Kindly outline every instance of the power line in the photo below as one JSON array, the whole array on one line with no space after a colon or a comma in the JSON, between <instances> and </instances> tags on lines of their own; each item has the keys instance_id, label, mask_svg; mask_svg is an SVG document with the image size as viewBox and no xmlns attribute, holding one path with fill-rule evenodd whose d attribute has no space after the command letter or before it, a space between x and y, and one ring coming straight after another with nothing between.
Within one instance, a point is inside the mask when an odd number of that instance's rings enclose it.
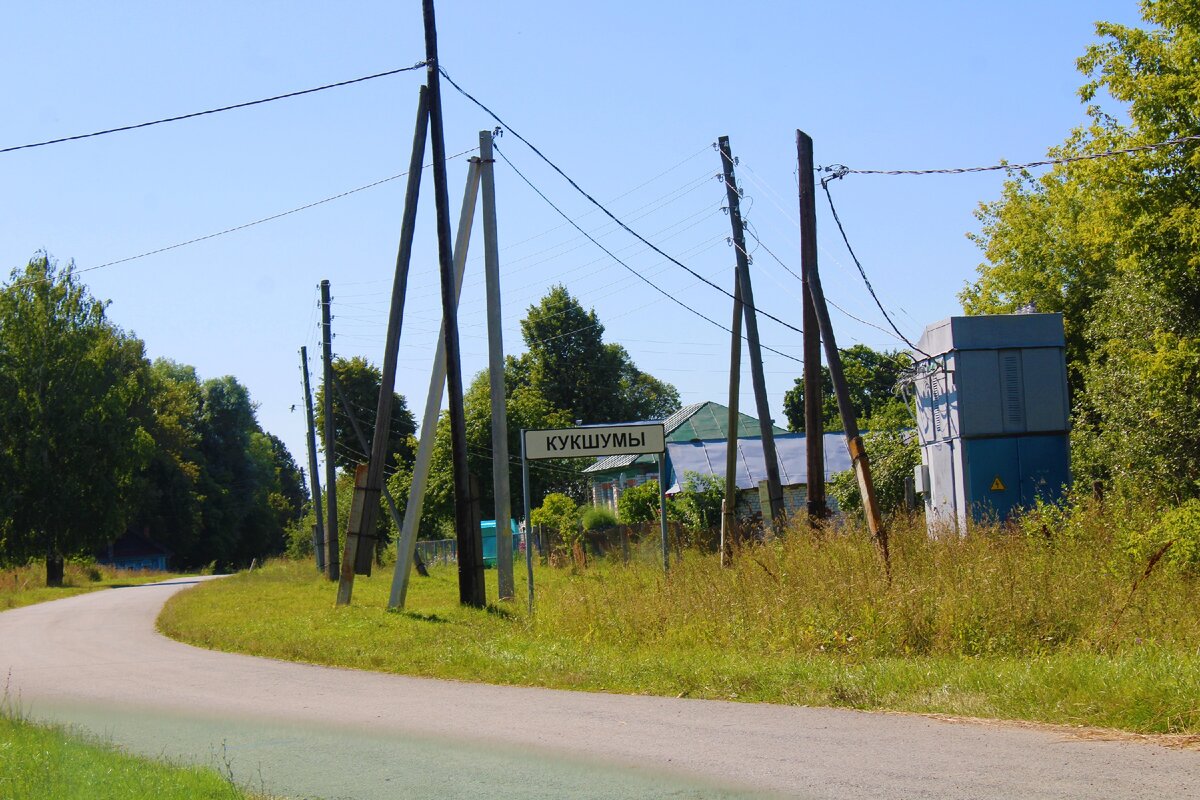
<instances>
[{"instance_id":1,"label":"power line","mask_svg":"<svg viewBox=\"0 0 1200 800\"><path fill-rule=\"evenodd\" d=\"M1200 141L1200 134L1178 137L1154 143L1092 153L1027 162L1022 164L1001 163L992 165L960 168L883 170L879 169L853 169L841 164L818 167L817 171L830 172L832 178L839 179L849 174L874 175L938 175L976 173L1002 170L1007 171L1022 170L1037 167L1058 165L1105 158L1155 150Z\"/></svg>"},{"instance_id":2,"label":"power line","mask_svg":"<svg viewBox=\"0 0 1200 800\"><path fill-rule=\"evenodd\" d=\"M762 241L751 224L747 219L746 224L746 230L756 242L760 246L785 270L797 280L804 281L801 277L784 262ZM891 337L896 338L896 333L862 318L850 312L826 296L826 302L847 317L855 321L873 328Z\"/></svg>"},{"instance_id":3,"label":"power line","mask_svg":"<svg viewBox=\"0 0 1200 800\"><path fill-rule=\"evenodd\" d=\"M149 127L253 106L341 87L419 69L427 65L423 61L408 67L400 68L307 89L227 106L103 130L90 133L64 137L0 149L0 154L84 139Z\"/></svg>"},{"instance_id":4,"label":"power line","mask_svg":"<svg viewBox=\"0 0 1200 800\"><path fill-rule=\"evenodd\" d=\"M525 183L554 210L596 246L606 253L610 258L659 293L692 314L727 332L732 333L729 328L689 306L671 293L660 287L617 256L581 227L556 205L511 162L498 146L494 146L494 150ZM764 349L803 364L801 359L762 344ZM706 284L716 286L713 282L695 272L689 268L685 268L690 273ZM675 261L660 250L644 240L641 240L655 251L669 260Z\"/></svg>"},{"instance_id":5,"label":"power line","mask_svg":"<svg viewBox=\"0 0 1200 800\"><path fill-rule=\"evenodd\" d=\"M192 239L90 267L72 270L75 274L79 274L114 266L166 252L229 234L272 221L343 198L407 176L407 171L319 200L279 213ZM475 151L478 147L473 147L448 157L447 161L454 159ZM9 288L15 288L40 281L27 281L12 284ZM428 164L423 169L432 165Z\"/></svg>"},{"instance_id":6,"label":"power line","mask_svg":"<svg viewBox=\"0 0 1200 800\"><path fill-rule=\"evenodd\" d=\"M860 261L854 252L834 204L828 183L833 178L824 178L820 183L827 197L833 218L846 245L848 251L861 276L868 291L891 328L899 338L903 341L914 351L920 353L927 358L931 356L909 340L898 328L884 307L870 282Z\"/></svg>"},{"instance_id":7,"label":"power line","mask_svg":"<svg viewBox=\"0 0 1200 800\"><path fill-rule=\"evenodd\" d=\"M540 158L572 186L575 190L620 227L664 258L690 274L698 280L734 300L734 294L710 280L665 252L634 230L586 191L528 140L512 128L485 105L462 88L439 66L439 72L457 91L481 109L505 129L528 147ZM801 329L762 309L747 305L745 307L797 333L802 333Z\"/></svg>"}]
</instances>

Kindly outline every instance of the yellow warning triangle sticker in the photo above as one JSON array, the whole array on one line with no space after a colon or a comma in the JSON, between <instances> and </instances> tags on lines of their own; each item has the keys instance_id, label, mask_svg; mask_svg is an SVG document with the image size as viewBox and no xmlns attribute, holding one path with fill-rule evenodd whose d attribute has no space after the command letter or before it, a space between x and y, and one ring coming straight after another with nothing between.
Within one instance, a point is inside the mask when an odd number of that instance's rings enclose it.
<instances>
[{"instance_id":1,"label":"yellow warning triangle sticker","mask_svg":"<svg viewBox=\"0 0 1200 800\"><path fill-rule=\"evenodd\" d=\"M1002 491L1006 490L1006 486L1002 481L999 475L996 475L991 485L990 489L993 491Z\"/></svg>"}]
</instances>

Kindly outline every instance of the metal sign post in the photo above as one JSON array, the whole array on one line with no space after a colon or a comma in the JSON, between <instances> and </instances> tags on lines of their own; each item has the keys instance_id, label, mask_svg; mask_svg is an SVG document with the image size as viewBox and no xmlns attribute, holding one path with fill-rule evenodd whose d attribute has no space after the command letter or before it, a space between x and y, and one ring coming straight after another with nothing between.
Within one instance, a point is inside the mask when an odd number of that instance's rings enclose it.
<instances>
[{"instance_id":1,"label":"metal sign post","mask_svg":"<svg viewBox=\"0 0 1200 800\"><path fill-rule=\"evenodd\" d=\"M526 453L526 429L521 430L521 454L523 485L524 537L525 557L527 572L527 589L529 611L532 615L534 602L534 588L532 550L532 532L530 502L529 469Z\"/></svg>"},{"instance_id":2,"label":"metal sign post","mask_svg":"<svg viewBox=\"0 0 1200 800\"><path fill-rule=\"evenodd\" d=\"M663 423L640 423L620 425L601 425L559 429L529 430L521 429L521 454L524 489L526 557L528 579L529 609L533 610L533 581L531 547L532 534L528 461L561 458L592 458L611 455L655 455L659 473L660 519L664 569L669 569L669 557L665 497L665 428Z\"/></svg>"}]
</instances>

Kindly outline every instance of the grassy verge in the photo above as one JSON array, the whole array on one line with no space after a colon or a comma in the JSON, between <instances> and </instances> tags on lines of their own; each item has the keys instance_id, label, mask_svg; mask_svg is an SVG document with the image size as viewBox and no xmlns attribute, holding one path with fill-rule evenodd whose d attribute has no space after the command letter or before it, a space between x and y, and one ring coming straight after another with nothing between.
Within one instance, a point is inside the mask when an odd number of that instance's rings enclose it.
<instances>
[{"instance_id":1,"label":"grassy verge","mask_svg":"<svg viewBox=\"0 0 1200 800\"><path fill-rule=\"evenodd\" d=\"M1146 564L1128 558L1113 544L1111 523L1095 510L1095 522L1056 539L990 530L962 540L930 540L920 524L899 522L893 528L893 580L885 579L869 541L858 531L832 532L818 538L798 530L781 540L745 550L727 570L713 556L689 552L665 580L650 558L628 565L601 560L580 571L542 568L537 572L538 612L530 619L520 601L481 611L459 608L454 568L435 568L431 578L414 580L407 613L385 612L390 570L356 583L353 607L334 609L334 588L306 564L280 562L260 571L205 585L174 597L158 621L165 634L202 646L301 661L436 677L573 689L909 711L1105 727L1143 733L1200 734L1200 618L1195 612L1196 578L1157 570L1131 588ZM488 571L489 595L494 597L494 571Z\"/></svg>"},{"instance_id":2,"label":"grassy verge","mask_svg":"<svg viewBox=\"0 0 1200 800\"><path fill-rule=\"evenodd\" d=\"M25 566L0 570L0 611L24 606L117 586L146 583L177 576L171 573L144 571L121 570L99 565L88 565L68 562L65 566L63 587L45 587L45 565L40 562L35 562Z\"/></svg>"},{"instance_id":3,"label":"grassy verge","mask_svg":"<svg viewBox=\"0 0 1200 800\"><path fill-rule=\"evenodd\" d=\"M110 746L71 735L59 727L38 725L8 713L0 713L0 796L9 800L194 800L198 799L237 800L263 797L245 792L212 769L174 765L128 755Z\"/></svg>"}]
</instances>

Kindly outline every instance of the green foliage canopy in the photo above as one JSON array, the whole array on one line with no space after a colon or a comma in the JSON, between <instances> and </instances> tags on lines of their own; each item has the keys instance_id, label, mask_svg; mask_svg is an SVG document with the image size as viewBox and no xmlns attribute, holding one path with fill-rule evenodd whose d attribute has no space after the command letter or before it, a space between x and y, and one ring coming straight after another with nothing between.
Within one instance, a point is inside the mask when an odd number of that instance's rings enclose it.
<instances>
[{"instance_id":1,"label":"green foliage canopy","mask_svg":"<svg viewBox=\"0 0 1200 800\"><path fill-rule=\"evenodd\" d=\"M894 427L897 423L905 425L910 418L903 400L893 392L900 373L912 361L907 354L898 350L878 351L859 343L841 351L843 369L854 409L860 427L865 429L874 426ZM822 419L825 431L839 431L843 429L830 374L827 366L821 366L822 395ZM797 377L793 387L784 394L784 409L790 431L805 432L803 377Z\"/></svg>"},{"instance_id":2,"label":"green foliage canopy","mask_svg":"<svg viewBox=\"0 0 1200 800\"><path fill-rule=\"evenodd\" d=\"M1038 178L1024 172L1008 180L998 200L980 206L981 232L975 237L987 259L961 297L967 313L1005 313L1024 305L1064 313L1068 339L1068 366L1074 401L1073 461L1076 474L1086 480L1111 480L1119 488L1173 502L1200 495L1200 394L1194 389L1200 377L1200 197L1200 148L1183 145L1058 165ZM1200 133L1200 19L1192 2L1163 0L1142 5L1147 30L1105 22L1097 25L1100 42L1088 48L1077 64L1087 81L1080 91L1089 119L1049 154L1053 157L1085 156ZM1106 95L1118 104L1112 115L1100 106Z\"/></svg>"}]
</instances>

